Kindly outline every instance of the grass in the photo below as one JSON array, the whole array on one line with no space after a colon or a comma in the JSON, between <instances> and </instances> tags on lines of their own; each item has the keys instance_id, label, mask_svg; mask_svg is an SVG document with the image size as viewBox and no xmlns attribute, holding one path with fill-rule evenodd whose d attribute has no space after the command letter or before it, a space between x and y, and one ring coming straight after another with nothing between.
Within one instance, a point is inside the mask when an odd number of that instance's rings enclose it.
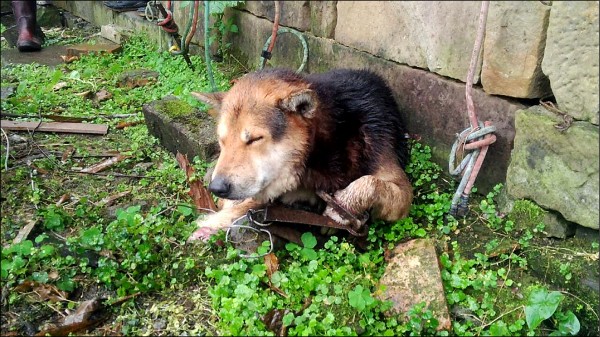
<instances>
[{"instance_id":1,"label":"grass","mask_svg":"<svg viewBox=\"0 0 600 337\"><path fill-rule=\"evenodd\" d=\"M185 244L198 215L189 202L184 172L179 169L173 155L162 149L143 124L122 129L114 128L122 119L106 118L111 115L132 114L126 121L142 120L141 105L168 95L177 96L193 107L201 107L188 93L210 90L202 59L192 55L196 70L192 72L181 58L158 52L140 35L127 42L121 55L88 55L73 63L50 68L34 64L11 66L2 70L2 85L16 85L15 95L2 101L2 112L25 115L54 114L91 118L93 123L108 123L111 131L105 136L61 135L35 132L11 138L8 158L6 141L2 141L2 282L3 286L2 335L11 332L33 334L72 311L89 298L102 298L109 319L87 331L87 335L274 335L284 331L289 335L536 335L591 333L595 330L580 329L579 317L596 315L591 303L576 300L571 308L564 305L573 296L529 276L527 252L536 248L537 233L498 216L495 201L501 187L471 203L472 217L459 220L447 216L455 183L446 179L441 168L431 161L430 147L413 141L408 172L415 188L415 199L409 217L392 224L376 222L370 227L367 249L362 250L341 236L331 236L321 249L312 234L304 233L301 245L289 243L266 259L243 259L231 244L223 242L223 233L204 244ZM443 284L452 319L450 331L436 331L438 321L424 303L415 305L406 315L387 316L391 304L375 296L382 290L378 282L385 270L385 253L401 242L428 237L437 241ZM158 82L137 88L118 87L118 76L134 68L158 71ZM73 172L103 159L93 156L113 150L129 157L110 168L106 175L89 175ZM113 98L99 103L77 94L103 89L112 93ZM11 243L21 229L32 221L36 223L30 234L19 243ZM218 68L216 78L220 90L229 87L228 72ZM18 285L35 280L34 290L19 291ZM581 253L592 255L597 246L580 247ZM194 165L200 173L208 165L196 159ZM104 198L123 193L111 206ZM68 85L55 91L55 86L63 81ZM57 205L62 196L68 194L68 200ZM75 150L70 157L62 158L71 148ZM48 295L48 289L62 297ZM569 276L568 265L562 273Z\"/></svg>"}]
</instances>

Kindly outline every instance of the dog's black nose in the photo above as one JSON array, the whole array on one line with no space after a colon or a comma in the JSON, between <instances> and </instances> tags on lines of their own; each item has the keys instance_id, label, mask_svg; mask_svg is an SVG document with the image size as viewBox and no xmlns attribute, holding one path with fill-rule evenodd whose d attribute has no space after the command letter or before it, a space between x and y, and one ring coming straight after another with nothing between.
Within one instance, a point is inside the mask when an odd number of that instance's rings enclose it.
<instances>
[{"instance_id":1,"label":"dog's black nose","mask_svg":"<svg viewBox=\"0 0 600 337\"><path fill-rule=\"evenodd\" d=\"M216 176L211 182L208 187L209 191L213 193L217 196L222 198L226 198L230 193L230 190L231 186L228 180L221 176Z\"/></svg>"}]
</instances>

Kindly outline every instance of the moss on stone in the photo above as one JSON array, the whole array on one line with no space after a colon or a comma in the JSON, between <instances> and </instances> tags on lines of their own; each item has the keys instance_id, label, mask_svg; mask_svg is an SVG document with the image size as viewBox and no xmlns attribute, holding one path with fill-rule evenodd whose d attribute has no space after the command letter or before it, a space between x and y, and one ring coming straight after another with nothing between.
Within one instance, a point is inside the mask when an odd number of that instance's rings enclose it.
<instances>
[{"instance_id":1,"label":"moss on stone","mask_svg":"<svg viewBox=\"0 0 600 337\"><path fill-rule=\"evenodd\" d=\"M176 99L170 99L168 100L163 100L157 105L157 109L164 113L167 116L175 119L189 115L195 112L195 108L186 102L182 100Z\"/></svg>"},{"instance_id":2,"label":"moss on stone","mask_svg":"<svg viewBox=\"0 0 600 337\"><path fill-rule=\"evenodd\" d=\"M535 228L538 224L543 223L544 215L546 211L536 204L529 200L524 199L520 200L515 200L513 208L508 218L515 223L517 229L525 229L527 228L531 229Z\"/></svg>"}]
</instances>

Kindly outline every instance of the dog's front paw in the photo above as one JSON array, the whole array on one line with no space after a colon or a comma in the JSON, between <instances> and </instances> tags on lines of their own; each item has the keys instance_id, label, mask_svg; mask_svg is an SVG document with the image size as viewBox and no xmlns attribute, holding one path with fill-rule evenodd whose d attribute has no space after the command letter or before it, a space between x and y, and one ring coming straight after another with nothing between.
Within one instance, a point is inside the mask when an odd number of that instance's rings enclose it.
<instances>
[{"instance_id":1,"label":"dog's front paw","mask_svg":"<svg viewBox=\"0 0 600 337\"><path fill-rule=\"evenodd\" d=\"M198 240L205 242L213 235L217 234L220 229L224 229L228 227L230 223L224 221L217 216L218 213L216 213L200 220L199 218L197 221L198 229L193 232L190 236L187 241L190 242Z\"/></svg>"},{"instance_id":2,"label":"dog's front paw","mask_svg":"<svg viewBox=\"0 0 600 337\"><path fill-rule=\"evenodd\" d=\"M205 242L213 235L217 233L219 230L218 228L206 227L200 227L195 231L191 234L187 241L192 242L198 240Z\"/></svg>"},{"instance_id":3,"label":"dog's front paw","mask_svg":"<svg viewBox=\"0 0 600 337\"><path fill-rule=\"evenodd\" d=\"M336 211L333 207L329 206L328 205L323 213L323 215L330 218L339 224L348 225L352 222L348 219L343 215Z\"/></svg>"}]
</instances>

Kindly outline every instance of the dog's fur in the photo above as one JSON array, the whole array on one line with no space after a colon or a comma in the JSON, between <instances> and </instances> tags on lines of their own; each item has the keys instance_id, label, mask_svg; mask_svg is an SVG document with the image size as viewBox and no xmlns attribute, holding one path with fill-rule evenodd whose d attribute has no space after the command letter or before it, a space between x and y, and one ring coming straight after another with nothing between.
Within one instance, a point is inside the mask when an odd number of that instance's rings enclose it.
<instances>
[{"instance_id":1,"label":"dog's fur","mask_svg":"<svg viewBox=\"0 0 600 337\"><path fill-rule=\"evenodd\" d=\"M221 151L213 172L209 190L226 201L222 210L199 220L199 228L189 239L206 239L219 230L227 227L251 208L258 208L276 200L289 204L300 200L314 203L318 201L315 191L331 192L340 205L357 215L369 210L373 218L394 221L407 216L412 200L412 187L403 169L408 160L408 151L401 117L391 91L382 79L374 73L363 70L335 70L324 74L301 75L285 69L271 69L248 74L239 79L227 93L192 93L195 97L213 107L218 116L217 132ZM323 213L337 220L344 221L330 207Z\"/></svg>"}]
</instances>

